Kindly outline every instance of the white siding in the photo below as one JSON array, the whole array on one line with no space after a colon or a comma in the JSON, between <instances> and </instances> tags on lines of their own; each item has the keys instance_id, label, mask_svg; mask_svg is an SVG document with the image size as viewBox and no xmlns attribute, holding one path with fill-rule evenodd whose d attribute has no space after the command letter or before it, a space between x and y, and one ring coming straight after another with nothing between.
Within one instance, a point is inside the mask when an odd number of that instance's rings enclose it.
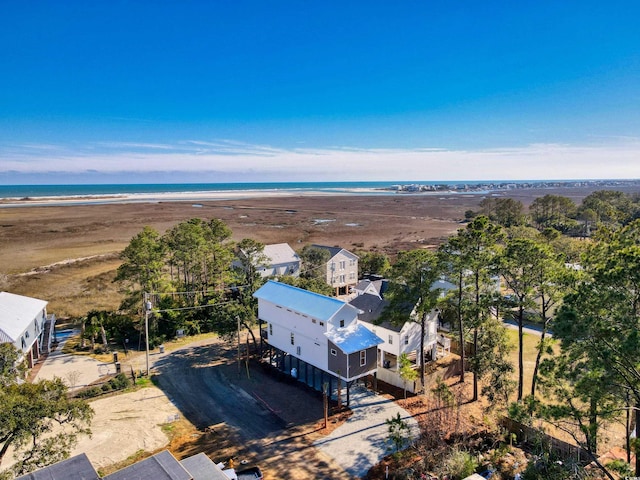
<instances>
[{"instance_id":1,"label":"white siding","mask_svg":"<svg viewBox=\"0 0 640 480\"><path fill-rule=\"evenodd\" d=\"M299 358L312 365L324 370L328 369L327 355L328 347L328 341L324 334L327 328L326 322L321 327L321 321L317 319L315 324L311 317L305 316L278 306L259 298L259 310L261 319L271 325L268 338L269 344L279 349ZM294 345L291 344L291 333L294 333ZM297 347L300 347L300 355L297 354Z\"/></svg>"}]
</instances>

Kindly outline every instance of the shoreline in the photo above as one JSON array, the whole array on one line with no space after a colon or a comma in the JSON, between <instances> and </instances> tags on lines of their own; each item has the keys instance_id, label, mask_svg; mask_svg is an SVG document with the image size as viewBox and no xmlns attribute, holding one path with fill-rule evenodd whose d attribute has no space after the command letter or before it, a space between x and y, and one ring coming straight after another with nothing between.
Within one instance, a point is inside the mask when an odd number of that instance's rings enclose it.
<instances>
[{"instance_id":1,"label":"shoreline","mask_svg":"<svg viewBox=\"0 0 640 480\"><path fill-rule=\"evenodd\" d=\"M465 196L476 197L480 195L505 196L519 196L524 192L533 190L540 191L560 190L565 191L592 190L629 190L637 192L640 188L640 179L602 180L520 181L509 182L505 181L459 182L449 183L439 182L390 184L386 182L317 182L252 184L192 184L106 185L86 185L74 190L74 186L61 185L29 186L27 190L20 190L20 186L0 186L0 208L52 206L70 206L175 202L234 201L246 199L295 197L396 196Z\"/></svg>"},{"instance_id":2,"label":"shoreline","mask_svg":"<svg viewBox=\"0 0 640 480\"><path fill-rule=\"evenodd\" d=\"M354 188L350 189L338 189L332 192L326 189L254 190L220 191L163 192L153 193L102 194L92 195L48 196L21 198L0 198L0 209L5 208L94 205L173 202L228 201L262 198L302 197L361 196L422 196L445 195L488 195L490 191L457 191L451 190L445 191L411 192L366 188Z\"/></svg>"}]
</instances>

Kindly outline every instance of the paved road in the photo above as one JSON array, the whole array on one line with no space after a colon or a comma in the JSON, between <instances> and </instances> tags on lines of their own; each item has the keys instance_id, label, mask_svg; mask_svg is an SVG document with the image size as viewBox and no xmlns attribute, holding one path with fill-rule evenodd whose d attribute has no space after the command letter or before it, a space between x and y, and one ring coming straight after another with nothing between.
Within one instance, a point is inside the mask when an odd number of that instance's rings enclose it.
<instances>
[{"instance_id":1,"label":"paved road","mask_svg":"<svg viewBox=\"0 0 640 480\"><path fill-rule=\"evenodd\" d=\"M97 380L102 376L115 373L115 368L114 364L105 364L87 355L81 355L67 354L62 352L64 342L61 342L54 351L50 353L42 364L37 365L37 372L34 377L34 380L46 379L50 380L56 377L62 378L69 386L72 390L86 386Z\"/></svg>"},{"instance_id":2,"label":"paved road","mask_svg":"<svg viewBox=\"0 0 640 480\"><path fill-rule=\"evenodd\" d=\"M398 412L411 429L410 438L416 438L419 432L418 423L408 412L400 407L394 402L363 388L359 386L353 389L351 395L351 407L353 414L346 422L324 438L316 441L314 445L326 454L331 457L353 477L360 478L364 476L370 468L379 462L385 456L392 452L390 443L388 439L388 426L385 420L395 417Z\"/></svg>"},{"instance_id":3,"label":"paved road","mask_svg":"<svg viewBox=\"0 0 640 480\"><path fill-rule=\"evenodd\" d=\"M538 325L532 324L524 324L523 329L524 333L527 333L538 336L541 336L542 331L542 327ZM518 325L516 320L508 319L503 319L503 323L507 328L511 329L518 330ZM548 338L554 337L552 331L548 330L545 335Z\"/></svg>"}]
</instances>

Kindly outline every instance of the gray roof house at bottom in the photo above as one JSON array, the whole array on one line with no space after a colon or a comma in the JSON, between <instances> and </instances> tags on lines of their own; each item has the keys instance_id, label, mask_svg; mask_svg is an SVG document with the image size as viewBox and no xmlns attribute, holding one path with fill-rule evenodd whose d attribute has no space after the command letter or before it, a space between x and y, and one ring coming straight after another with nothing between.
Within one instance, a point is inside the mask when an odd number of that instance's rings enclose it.
<instances>
[{"instance_id":1,"label":"gray roof house at bottom","mask_svg":"<svg viewBox=\"0 0 640 480\"><path fill-rule=\"evenodd\" d=\"M204 453L200 453L184 459L180 461L183 466L192 476L194 480L230 480L215 463Z\"/></svg>"},{"instance_id":2,"label":"gray roof house at bottom","mask_svg":"<svg viewBox=\"0 0 640 480\"><path fill-rule=\"evenodd\" d=\"M183 466L169 451L165 450L146 459L104 477L104 480L193 480L192 476Z\"/></svg>"},{"instance_id":3,"label":"gray roof house at bottom","mask_svg":"<svg viewBox=\"0 0 640 480\"><path fill-rule=\"evenodd\" d=\"M228 480L228 478L218 466L212 462L206 454L202 453L178 461L168 450L161 452L104 477L103 480ZM84 453L65 460L20 477L16 480L100 480L100 477Z\"/></svg>"},{"instance_id":4,"label":"gray roof house at bottom","mask_svg":"<svg viewBox=\"0 0 640 480\"><path fill-rule=\"evenodd\" d=\"M34 472L18 477L17 480L68 480L72 479L77 480L100 480L99 476L86 455L83 453L81 454L59 462Z\"/></svg>"}]
</instances>

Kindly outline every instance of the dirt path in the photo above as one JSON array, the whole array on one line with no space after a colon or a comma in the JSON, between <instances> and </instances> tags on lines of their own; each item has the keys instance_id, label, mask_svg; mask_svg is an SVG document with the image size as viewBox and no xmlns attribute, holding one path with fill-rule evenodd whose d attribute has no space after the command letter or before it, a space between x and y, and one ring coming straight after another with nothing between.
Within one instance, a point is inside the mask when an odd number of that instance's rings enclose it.
<instances>
[{"instance_id":1,"label":"dirt path","mask_svg":"<svg viewBox=\"0 0 640 480\"><path fill-rule=\"evenodd\" d=\"M267 374L256 364L250 363L249 377L244 364L240 370L233 360L235 349L227 348L223 342L218 341L209 345L186 348L166 356L155 362L154 369L158 386L172 401L184 417L201 430L228 428L235 439L236 448L235 453L236 460L246 460L260 465L267 478L300 479L335 478L349 478L348 474L327 456L312 446L313 441L323 436L322 425L322 401L319 395L306 389L302 385L279 380ZM216 461L224 460L219 452L206 452Z\"/></svg>"}]
</instances>

